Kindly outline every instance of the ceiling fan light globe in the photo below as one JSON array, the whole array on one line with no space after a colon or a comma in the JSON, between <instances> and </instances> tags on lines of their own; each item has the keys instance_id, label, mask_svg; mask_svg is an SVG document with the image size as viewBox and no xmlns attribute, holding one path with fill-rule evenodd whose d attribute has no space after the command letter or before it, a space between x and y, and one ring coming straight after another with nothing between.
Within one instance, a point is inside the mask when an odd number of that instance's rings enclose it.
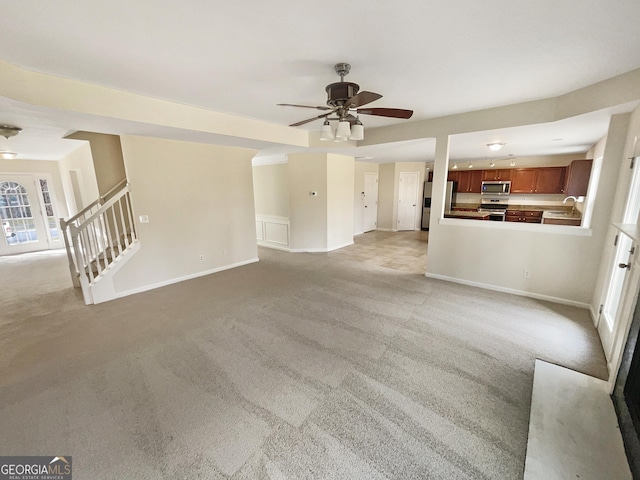
<instances>
[{"instance_id":1,"label":"ceiling fan light globe","mask_svg":"<svg viewBox=\"0 0 640 480\"><path fill-rule=\"evenodd\" d=\"M357 123L351 127L351 134L349 138L352 140L363 140L364 138L364 127L361 123Z\"/></svg>"},{"instance_id":2,"label":"ceiling fan light globe","mask_svg":"<svg viewBox=\"0 0 640 480\"><path fill-rule=\"evenodd\" d=\"M335 137L334 136L333 130L331 125L327 123L326 123L322 126L320 140L325 141L333 141Z\"/></svg>"},{"instance_id":3,"label":"ceiling fan light globe","mask_svg":"<svg viewBox=\"0 0 640 480\"><path fill-rule=\"evenodd\" d=\"M348 140L351 135L351 129L349 121L339 121L335 136L335 140L342 142Z\"/></svg>"}]
</instances>

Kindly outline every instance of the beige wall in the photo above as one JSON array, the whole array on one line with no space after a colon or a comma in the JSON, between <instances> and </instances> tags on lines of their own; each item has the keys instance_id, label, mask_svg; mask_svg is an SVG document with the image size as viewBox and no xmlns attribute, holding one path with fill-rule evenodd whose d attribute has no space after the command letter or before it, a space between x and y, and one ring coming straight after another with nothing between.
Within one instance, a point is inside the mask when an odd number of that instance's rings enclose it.
<instances>
[{"instance_id":1,"label":"beige wall","mask_svg":"<svg viewBox=\"0 0 640 480\"><path fill-rule=\"evenodd\" d=\"M364 229L364 203L363 194L365 186L365 173L379 173L379 165L376 163L372 163L356 161L354 164L354 192L353 196L354 208L354 215L353 234L356 235L363 233Z\"/></svg>"},{"instance_id":2,"label":"beige wall","mask_svg":"<svg viewBox=\"0 0 640 480\"><path fill-rule=\"evenodd\" d=\"M80 147L58 161L60 175L66 198L66 202L70 216L75 215L79 210L74 197L74 193L71 178L71 172L75 171L78 177L80 184L80 193L85 206L99 198L99 191L91 151L89 143L84 143Z\"/></svg>"},{"instance_id":3,"label":"beige wall","mask_svg":"<svg viewBox=\"0 0 640 480\"><path fill-rule=\"evenodd\" d=\"M405 172L419 172L419 186L416 200L418 207L421 207L421 198L423 194L423 186L425 178L426 162L398 162L394 163L380 164L379 169L379 187L378 210L378 228L384 230L396 230L398 209L400 173ZM416 207L415 228L419 230L421 221L422 209Z\"/></svg>"},{"instance_id":4,"label":"beige wall","mask_svg":"<svg viewBox=\"0 0 640 480\"><path fill-rule=\"evenodd\" d=\"M253 176L255 203L255 210L257 215L269 215L285 217L289 217L289 186L288 163L278 163L280 164L262 165L253 167Z\"/></svg>"},{"instance_id":5,"label":"beige wall","mask_svg":"<svg viewBox=\"0 0 640 480\"><path fill-rule=\"evenodd\" d=\"M385 230L395 230L394 219L397 213L397 205L395 205L394 198L397 198L397 184L395 181L395 163L379 164L379 180L378 203L378 229Z\"/></svg>"},{"instance_id":6,"label":"beige wall","mask_svg":"<svg viewBox=\"0 0 640 480\"><path fill-rule=\"evenodd\" d=\"M327 161L326 154L319 153L317 154L292 154L288 156L290 221L291 228L290 233L290 246L291 250L314 251L327 251L327 200L328 196L327 181ZM313 191L317 192L316 197L309 194Z\"/></svg>"},{"instance_id":7,"label":"beige wall","mask_svg":"<svg viewBox=\"0 0 640 480\"><path fill-rule=\"evenodd\" d=\"M613 116L604 155L601 178L596 195L599 200L594 207L591 236L579 236L562 233L536 232L528 230L468 227L432 222L428 247L427 274L433 276L502 289L529 293L534 296L560 299L587 306L591 303L603 248L611 216L612 199L617 186L623 147L627 132L628 114ZM531 279L523 278L523 269L531 270Z\"/></svg>"},{"instance_id":8,"label":"beige wall","mask_svg":"<svg viewBox=\"0 0 640 480\"><path fill-rule=\"evenodd\" d=\"M146 289L256 260L257 254L251 159L255 154L254 150L132 136L122 136L122 149L131 190L132 204L142 249L115 275L114 290L120 295ZM140 224L139 215L149 215L149 223Z\"/></svg>"},{"instance_id":9,"label":"beige wall","mask_svg":"<svg viewBox=\"0 0 640 480\"><path fill-rule=\"evenodd\" d=\"M353 243L353 218L354 214L353 201L354 177L354 157L331 154L327 154L327 182L328 186L327 207L327 250L333 250Z\"/></svg>"},{"instance_id":10,"label":"beige wall","mask_svg":"<svg viewBox=\"0 0 640 480\"><path fill-rule=\"evenodd\" d=\"M397 224L397 208L399 197L399 191L400 173L405 172L418 172L419 176L418 191L416 200L418 208L416 208L415 223L415 229L419 230L421 225L422 208L421 207L422 202L421 200L424 191L424 187L426 164L425 162L400 162L395 164L395 181L396 189L394 199L394 217L393 221L394 229Z\"/></svg>"},{"instance_id":11,"label":"beige wall","mask_svg":"<svg viewBox=\"0 0 640 480\"><path fill-rule=\"evenodd\" d=\"M35 175L41 173L49 174L53 180L52 186L55 199L54 205L56 217L68 217L68 210L65 197L65 191L62 184L58 165L56 161L38 160L8 160L0 159L0 174L22 173Z\"/></svg>"},{"instance_id":12,"label":"beige wall","mask_svg":"<svg viewBox=\"0 0 640 480\"><path fill-rule=\"evenodd\" d=\"M95 175L100 195L104 195L119 183L126 178L120 137L115 135L111 135L89 132L77 132L65 138L89 141L94 165Z\"/></svg>"}]
</instances>

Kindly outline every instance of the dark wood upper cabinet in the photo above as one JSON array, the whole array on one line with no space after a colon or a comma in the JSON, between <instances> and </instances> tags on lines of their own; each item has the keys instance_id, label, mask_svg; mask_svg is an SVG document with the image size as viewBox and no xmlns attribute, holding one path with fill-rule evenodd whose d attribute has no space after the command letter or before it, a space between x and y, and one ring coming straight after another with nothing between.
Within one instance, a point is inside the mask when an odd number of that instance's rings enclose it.
<instances>
[{"instance_id":1,"label":"dark wood upper cabinet","mask_svg":"<svg viewBox=\"0 0 640 480\"><path fill-rule=\"evenodd\" d=\"M483 170L460 170L458 171L449 171L447 180L455 182L456 193L481 193L482 174Z\"/></svg>"},{"instance_id":2,"label":"dark wood upper cabinet","mask_svg":"<svg viewBox=\"0 0 640 480\"><path fill-rule=\"evenodd\" d=\"M574 160L567 168L566 178L564 191L567 196L584 196L586 195L591 172L592 166L592 160Z\"/></svg>"},{"instance_id":3,"label":"dark wood upper cabinet","mask_svg":"<svg viewBox=\"0 0 640 480\"><path fill-rule=\"evenodd\" d=\"M535 193L536 179L536 169L532 168L527 169L515 169L512 174L511 193Z\"/></svg>"},{"instance_id":4,"label":"dark wood upper cabinet","mask_svg":"<svg viewBox=\"0 0 640 480\"><path fill-rule=\"evenodd\" d=\"M512 175L513 169L498 169L496 170L483 170L482 180L497 180L508 181L512 180Z\"/></svg>"},{"instance_id":5,"label":"dark wood upper cabinet","mask_svg":"<svg viewBox=\"0 0 640 480\"><path fill-rule=\"evenodd\" d=\"M483 170L473 170L468 172L469 176L469 188L468 193L481 193L481 187L483 174Z\"/></svg>"},{"instance_id":6,"label":"dark wood upper cabinet","mask_svg":"<svg viewBox=\"0 0 640 480\"><path fill-rule=\"evenodd\" d=\"M565 173L566 167L542 167L540 168L531 168L517 169L513 170L511 189L511 193L553 194L563 193L564 189Z\"/></svg>"},{"instance_id":7,"label":"dark wood upper cabinet","mask_svg":"<svg viewBox=\"0 0 640 480\"><path fill-rule=\"evenodd\" d=\"M564 193L566 167L544 167L536 169L536 184L535 193L540 194L553 194Z\"/></svg>"}]
</instances>

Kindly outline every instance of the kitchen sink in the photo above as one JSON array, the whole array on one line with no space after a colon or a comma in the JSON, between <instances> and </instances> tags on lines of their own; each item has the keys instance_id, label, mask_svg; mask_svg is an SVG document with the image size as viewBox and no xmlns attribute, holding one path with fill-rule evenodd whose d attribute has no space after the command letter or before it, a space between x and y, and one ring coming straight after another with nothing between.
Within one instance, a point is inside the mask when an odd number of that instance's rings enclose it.
<instances>
[{"instance_id":1,"label":"kitchen sink","mask_svg":"<svg viewBox=\"0 0 640 480\"><path fill-rule=\"evenodd\" d=\"M554 215L570 215L570 212L562 211L547 211L546 213Z\"/></svg>"}]
</instances>

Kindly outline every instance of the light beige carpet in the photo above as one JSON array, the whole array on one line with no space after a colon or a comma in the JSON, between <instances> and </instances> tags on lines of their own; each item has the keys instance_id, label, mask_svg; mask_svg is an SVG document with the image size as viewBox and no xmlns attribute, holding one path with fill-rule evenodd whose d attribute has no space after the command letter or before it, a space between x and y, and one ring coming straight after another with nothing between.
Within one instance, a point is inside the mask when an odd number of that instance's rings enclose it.
<instances>
[{"instance_id":1,"label":"light beige carpet","mask_svg":"<svg viewBox=\"0 0 640 480\"><path fill-rule=\"evenodd\" d=\"M92 307L85 307L71 288L52 279L41 296L3 295L0 304L0 455L72 455L76 479L409 479L520 479L523 473L534 364L536 357L602 378L607 374L603 354L588 311L434 280L328 254L293 254L261 249L261 262ZM11 276L19 277L19 267L0 257L1 284L11 292ZM61 255L48 266L51 275L66 278L66 259Z\"/></svg>"}]
</instances>

